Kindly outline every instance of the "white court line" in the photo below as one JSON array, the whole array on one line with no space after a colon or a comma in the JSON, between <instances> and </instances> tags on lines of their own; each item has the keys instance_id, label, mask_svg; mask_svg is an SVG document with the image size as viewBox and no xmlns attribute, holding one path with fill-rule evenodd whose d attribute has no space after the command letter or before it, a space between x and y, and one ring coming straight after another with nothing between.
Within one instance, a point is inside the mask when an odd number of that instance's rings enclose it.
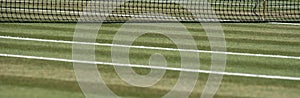
<instances>
[{"instance_id":1,"label":"white court line","mask_svg":"<svg viewBox=\"0 0 300 98\"><path fill-rule=\"evenodd\" d=\"M286 23L274 22L269 22L272 24L276 24L287 25L291 25L300 26L300 23Z\"/></svg>"},{"instance_id":2,"label":"white court line","mask_svg":"<svg viewBox=\"0 0 300 98\"><path fill-rule=\"evenodd\" d=\"M5 39L21 40L28 41L46 42L58 43L69 44L74 44L91 45L100 46L117 47L132 48L143 49L158 50L175 51L189 52L202 53L222 54L231 55L247 56L256 57L263 57L274 58L289 59L293 59L300 60L300 57L292 56L275 55L261 54L242 53L232 52L213 51L201 50L183 49L168 48L158 47L140 46L123 45L115 44L96 43L86 42L77 42L73 41L55 40L44 39L30 38L15 37L7 36L0 36L0 38Z\"/></svg>"},{"instance_id":3,"label":"white court line","mask_svg":"<svg viewBox=\"0 0 300 98\"><path fill-rule=\"evenodd\" d=\"M58 61L62 62L77 63L91 64L108 65L114 66L129 67L144 68L153 69L168 70L175 71L188 72L199 73L214 74L232 76L250 77L257 78L275 79L288 80L292 80L299 81L300 79L300 77L279 76L269 75L251 74L240 73L226 72L222 72L203 70L196 69L178 68L171 67L155 66L140 65L130 64L124 64L105 62L101 62L87 61L75 60L56 58L41 57L33 56L17 55L11 54L0 54L0 56L5 57L25 58L28 59L44 60L53 61Z\"/></svg>"}]
</instances>

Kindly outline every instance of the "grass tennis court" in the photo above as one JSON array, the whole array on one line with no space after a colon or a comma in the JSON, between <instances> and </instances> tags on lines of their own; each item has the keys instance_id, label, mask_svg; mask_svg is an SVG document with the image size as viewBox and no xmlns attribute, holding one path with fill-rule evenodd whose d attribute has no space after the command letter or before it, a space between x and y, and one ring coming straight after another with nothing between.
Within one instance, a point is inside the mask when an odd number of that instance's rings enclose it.
<instances>
[{"instance_id":1,"label":"grass tennis court","mask_svg":"<svg viewBox=\"0 0 300 98\"><path fill-rule=\"evenodd\" d=\"M20 58L6 57L0 57L0 97L3 98L67 98L85 98L76 81L72 63L53 61ZM299 26L264 23L251 23L253 24L240 23L236 24L232 23L222 23L226 39L227 51L238 53L263 54L300 57L300 30ZM227 76L225 75L215 98L295 98L299 97L300 84L299 80L270 79L238 76ZM300 77L300 59L290 59L266 57L256 57L233 55L227 55L227 61L226 72L279 76ZM151 98L156 98L161 97L173 87L177 79L180 72L174 71L167 71L162 80L155 85L147 88L137 87L131 86L120 79L112 66L98 65L98 69L109 88L117 94L125 98L134 98L138 97ZM30 38L56 40L72 41L76 24L70 23L65 24L59 23L0 23L0 36L4 36ZM14 54L31 56L72 59L72 45L70 44L18 40L12 39L4 39L0 38L0 53L5 54ZM180 53L177 51L137 49L132 48L130 51L130 62L133 64L148 64L149 57L154 53L159 53L163 54L168 62L169 67L180 67ZM134 41L134 45L139 46L163 47L168 48L176 48L176 45L169 39L162 35L151 33L143 36ZM206 34L203 28L198 27L199 24L191 23L185 23L185 25L192 35L196 42L198 50L210 50L209 42ZM115 34L122 24L102 24L96 43L112 43ZM96 61L111 62L111 47L96 46ZM192 98L199 98L204 88L205 83L208 77L208 74L199 73L198 83L190 96ZM211 54L205 53L199 53L201 65L200 70L210 70ZM133 68L138 74L146 74L151 70L140 68ZM132 24L133 26L138 24Z\"/></svg>"}]
</instances>

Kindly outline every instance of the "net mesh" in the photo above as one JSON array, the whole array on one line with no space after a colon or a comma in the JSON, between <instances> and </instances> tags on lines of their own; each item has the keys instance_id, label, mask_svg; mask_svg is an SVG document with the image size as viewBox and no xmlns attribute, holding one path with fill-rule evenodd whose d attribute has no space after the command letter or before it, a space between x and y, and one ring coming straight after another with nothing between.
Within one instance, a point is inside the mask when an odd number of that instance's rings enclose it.
<instances>
[{"instance_id":1,"label":"net mesh","mask_svg":"<svg viewBox=\"0 0 300 98\"><path fill-rule=\"evenodd\" d=\"M139 22L166 21L173 21L175 20L187 22L195 22L202 21L207 22L211 21L232 22L264 22L268 21L279 22L300 22L300 0L0 0L0 22L78 22L78 20L85 22L125 22L129 19L135 19Z\"/></svg>"}]
</instances>

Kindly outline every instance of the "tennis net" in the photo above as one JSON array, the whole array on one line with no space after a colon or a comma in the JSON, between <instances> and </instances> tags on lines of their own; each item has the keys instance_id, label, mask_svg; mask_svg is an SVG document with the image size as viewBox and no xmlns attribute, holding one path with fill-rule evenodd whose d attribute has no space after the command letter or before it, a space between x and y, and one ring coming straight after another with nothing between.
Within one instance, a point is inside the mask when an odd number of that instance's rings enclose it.
<instances>
[{"instance_id":1,"label":"tennis net","mask_svg":"<svg viewBox=\"0 0 300 98\"><path fill-rule=\"evenodd\" d=\"M300 0L0 0L0 22L78 22L79 20L82 22L125 22L130 19L134 19L138 22L161 22L168 21L197 22L209 22L213 21L228 22L300 22Z\"/></svg>"}]
</instances>

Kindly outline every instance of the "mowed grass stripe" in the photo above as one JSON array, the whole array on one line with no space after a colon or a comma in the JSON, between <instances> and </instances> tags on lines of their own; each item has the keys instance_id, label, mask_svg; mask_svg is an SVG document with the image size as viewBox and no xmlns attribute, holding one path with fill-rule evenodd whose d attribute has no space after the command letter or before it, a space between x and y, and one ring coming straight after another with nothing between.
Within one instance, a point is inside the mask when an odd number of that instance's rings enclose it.
<instances>
[{"instance_id":1,"label":"mowed grass stripe","mask_svg":"<svg viewBox=\"0 0 300 98\"><path fill-rule=\"evenodd\" d=\"M299 42L293 41L286 41L266 40L253 39L239 38L226 38L226 41L228 41L228 49L231 50L236 50L240 52L242 50L248 50L247 52L253 48L254 48L256 51L258 46L254 47L248 47L256 43L263 42L267 43L267 45L265 44L263 44L259 47L265 47L267 50L264 51L270 51L269 53L271 52L276 53L276 51L283 51L280 53L291 52L297 52L297 49L299 45ZM140 40L142 41L136 41L136 45L154 46L165 47L176 48L175 46L171 47L173 43L165 40L169 40L164 36L156 34L147 34ZM209 50L210 46L209 48L208 40L206 36L193 36L194 38L198 43L198 48L202 50ZM102 34L104 35L100 35L101 39L98 40L98 42L105 43L112 43L113 35L108 34L110 35ZM48 38L65 39L70 39L73 37L55 36L44 36L44 37ZM13 34L5 32L1 32L1 34L6 35L20 36L19 35L19 33L15 33ZM35 35L29 34L28 36L35 38L39 36L43 36L44 35ZM283 49L280 48L286 48L281 46L290 46L292 45L296 46L294 47ZM271 48L278 49L273 51L269 50L269 46ZM27 34L26 34L22 34L20 35L27 36ZM179 35L184 38L186 37L183 35ZM127 36L128 38L128 35L121 35L125 37ZM292 55L296 53L288 53ZM242 42L246 44L242 44L239 42ZM256 52L251 52L251 51L249 52L254 53ZM117 41L119 40L115 40L113 41Z\"/></svg>"},{"instance_id":2,"label":"mowed grass stripe","mask_svg":"<svg viewBox=\"0 0 300 98\"><path fill-rule=\"evenodd\" d=\"M226 34L229 33L245 35L259 35L270 34L267 36L278 36L280 35L281 37L286 36L290 37L295 36L300 34L296 32L294 32L299 30L298 26L284 25L279 25L281 26L275 25L275 26L271 24L233 24L224 23L222 26ZM70 32L74 32L76 24L64 24L66 25L58 24L45 24L41 23L35 24L18 24L9 23L5 24L1 24L0 23L1 27L9 28L16 27L25 29L36 30L40 30L49 31L47 30L54 31L60 31L64 32L61 34L65 34ZM189 31L193 31L195 32L191 34L194 35L205 35L205 32L198 32L200 31L204 31L203 27L200 26L200 24L190 23L192 24L184 24ZM123 25L121 24L103 24L101 30L108 31L116 31ZM100 33L109 34L115 34L112 32L102 32ZM141 25L142 24L131 24L133 27ZM51 34L56 32L47 32ZM163 27L155 27L158 28L165 28ZM177 28L172 26L171 26L173 28ZM68 32L65 31L70 31Z\"/></svg>"},{"instance_id":3,"label":"mowed grass stripe","mask_svg":"<svg viewBox=\"0 0 300 98\"><path fill-rule=\"evenodd\" d=\"M274 54L282 53L282 51L272 51L268 50L270 48L267 48L264 45L262 45L263 49L265 49L266 48L266 50L260 50L259 51L256 49L244 49L244 50L240 48L233 48L229 47L228 49L234 49L238 51L243 50L241 51L245 52L245 50L251 53L253 51L255 53L263 51L265 53L271 53L269 54L276 53ZM151 45L156 46L158 45L156 44L158 44L164 47L164 46L168 46L173 45L170 47L176 47L171 43L173 42L163 40L165 41L162 42L167 42L169 43L165 44L157 42L152 43L148 43L143 40L139 41L138 39L135 43L137 45L141 45L145 44L151 46ZM243 66L242 65L254 66L250 64L244 64L240 62L236 64L233 65ZM30 55L31 53L35 54L35 49L33 49L32 52L30 52L26 55ZM204 48L208 49L211 47L207 46L201 46L200 49L204 47ZM296 52L288 52L288 54L292 54L294 55L298 53ZM289 51L294 50L292 51L297 51L297 49L292 49L294 48L290 49L290 48L291 47L287 48L291 50L287 50ZM61 53L56 53L62 55L58 57L60 57L64 54ZM149 39L150 38L153 37L155 37L150 35ZM55 48L52 50L56 50L59 48ZM53 54L48 54L48 56L50 56ZM146 35L147 39L144 40L149 40L148 38ZM278 47L282 47L280 44ZM48 53L51 53L51 51L48 51ZM111 61L109 60L103 60L106 61ZM279 48L275 47L277 48L275 49L281 49ZM205 63L208 65L209 65L209 63ZM276 72L272 72L271 71L269 72L274 73ZM287 54L285 51L284 54ZM241 72L245 72L243 71L238 71ZM162 36L158 36L156 37L160 37ZM254 44L252 45L256 45L258 44ZM147 58L149 57L145 57L143 58ZM257 66L261 66L263 65L259 65ZM285 66L284 64L281 65ZM260 67L255 68L257 69ZM44 51L47 52L47 51L48 50ZM71 51L67 52L70 53L70 52ZM209 67L210 66L206 67L209 68ZM24 47L27 45L23 46ZM52 46L55 47L57 46ZM136 56L139 57L141 56ZM9 45L8 43L7 45ZM247 46L246 48L248 48ZM286 48L285 46L284 48ZM43 54L42 52L41 54ZM265 63L264 65L266 65ZM252 71L251 73L253 73Z\"/></svg>"},{"instance_id":4,"label":"mowed grass stripe","mask_svg":"<svg viewBox=\"0 0 300 98\"><path fill-rule=\"evenodd\" d=\"M225 30L226 35L226 39L228 44L228 51L239 52L245 52L256 53L260 52L255 50L263 49L261 48L257 49L257 47L252 47L253 43L254 44L260 43L262 48L265 49L262 53L269 54L279 53L281 55L291 55L295 56L296 53L297 55L297 49L299 45L299 41L287 41L289 40L277 41L277 39L281 36L277 36L274 38L269 38L273 40L266 40L262 38L266 36L256 35L254 35L254 37L261 36L261 38L254 38L253 40L253 35L243 34L238 34L231 37L227 37L228 34L227 34ZM29 34L26 32L25 34L21 33L16 33L2 32L1 34L5 35L9 35L25 37L41 38L52 39L57 39L72 40L72 34L71 30L67 36L68 37L62 36L61 37L62 34L57 32L61 32L64 33L63 29L62 31L57 31L49 34L47 35L51 35L46 37L47 33L40 34L36 35L34 31ZM174 43L164 40L168 40L163 36L155 34L149 34L143 38L145 38L146 39L135 43L138 45L153 46L169 47ZM199 49L204 50L208 50L210 49L207 38L204 32L204 36L203 33L198 31L201 35L196 36L197 32L192 32L194 36L193 36L198 42L199 40L198 47ZM99 37L98 42L105 43L111 43L113 37L116 30L110 31L108 30L100 33L105 33L103 34L99 34ZM297 36L293 35L290 35L294 37L292 38L286 37L286 39L297 39ZM288 46L286 45L293 47L291 48L281 47L283 46L281 45ZM159 38L165 38L158 41L152 41L157 39ZM35 32L44 32L41 30L39 30ZM241 38L240 35L246 36ZM51 34L53 33L57 34L55 35L57 36L52 36L55 34ZM108 29L114 29L112 28L106 28ZM268 34L266 38L269 37ZM269 49L274 49L276 50L271 50ZM170 43L165 43L165 42L169 42ZM170 48L174 48L176 47L172 47ZM179 35L182 36L184 35ZM159 43L161 44L156 44ZM243 43L245 44L240 44ZM290 52L293 51L295 52Z\"/></svg>"},{"instance_id":5,"label":"mowed grass stripe","mask_svg":"<svg viewBox=\"0 0 300 98\"><path fill-rule=\"evenodd\" d=\"M51 89L55 90L64 91L69 91L75 93L80 93L78 86L75 81L58 80L50 77L49 76L53 75L52 71L57 70L66 70L59 73L54 74L62 76L67 75L73 75L71 74L66 74L67 70L72 70L72 63L67 63L51 61L36 60L16 58L1 58L2 61L11 61L13 66L18 66L19 64L24 65L33 70L44 73L37 77L33 76L31 77L27 77L0 75L2 83L0 82L1 85L10 85L22 87L39 88ZM241 97L250 97L249 95L243 96L245 94L244 90L240 91L238 90L247 87L253 87L250 89L244 89L250 93L255 93L252 89L263 91L260 95L269 96L268 92L281 92L280 97L288 97L284 93L290 93L289 97L290 96L294 96L296 92L290 92L291 90L295 90L299 89L299 86L295 85L299 82L295 81L278 80L266 79L259 79L240 77L231 77L225 76L222 84L221 89L216 96L218 98L225 98L220 96L230 97L229 96L238 98ZM107 66L98 66L100 72L102 72L102 76L106 77L105 80L108 84L107 84L112 90L121 95L126 96L133 96L137 97L146 96L146 97L152 95L152 98L160 96L164 94L169 91L162 89L165 88L170 88L162 85L165 83L169 83L173 84L174 81L164 82L156 86L151 89L132 87L123 83L121 85L113 84L116 82L108 82L113 78L118 77L114 75L116 74L109 75L109 72L115 71L111 67ZM204 74L200 74L199 80L195 89L191 97L194 98L199 97L198 95L201 90L208 76ZM168 71L167 75L163 78L167 78L169 80L177 79L178 72ZM36 66L40 64L46 64L45 67ZM266 90L266 86L273 89ZM69 76L69 77L74 79L74 76ZM240 93L242 95L236 95L236 93ZM235 90L232 89L232 86L234 86ZM162 88L161 90L154 88ZM30 75L30 72L25 73ZM24 61L22 62L15 62L17 61ZM234 93L228 94L231 92L236 92ZM110 76L109 78L106 76ZM50 88L47 86L51 86Z\"/></svg>"},{"instance_id":6,"label":"mowed grass stripe","mask_svg":"<svg viewBox=\"0 0 300 98\"><path fill-rule=\"evenodd\" d=\"M48 61L0 57L2 70L1 85L4 85L4 89L9 89L12 91L7 85L11 85L19 89L26 87L27 92L35 92L31 94L34 95L40 91L33 90L36 88L41 88L50 92L58 91L61 92L71 92L71 95L59 94L58 96L68 97L81 95L77 91L72 88L69 89L68 85L63 86L69 79L74 80L74 76L72 76L72 63L54 62ZM225 76L224 80L218 93L216 96L217 98L240 97L270 97L274 98L291 97L295 97L299 96L298 90L299 88L297 81L293 82L292 81L238 77L229 77ZM244 56L228 56L226 71L260 74L267 74L278 75L295 76L299 77L299 60L279 59L243 57ZM111 88L117 93L125 97L158 97L166 93L171 86L175 83L179 72L169 72L165 80L155 87L147 89L132 87L125 83L120 81L113 68L100 65L97 66L104 76L110 88ZM1 52L18 54L44 56L68 58L71 58L71 45L52 43L45 43L26 41L7 40L1 39ZM12 29L5 29L11 26L0 26L1 30L9 30L8 33L4 33L3 35L17 33L15 36L23 36L27 34L25 37L65 40L65 39L72 40L74 24L20 24L23 30L19 30L19 24L16 24ZM162 53L166 58L171 66L178 66L180 63L179 52L163 51L155 51L147 50L131 49L130 59L132 63L141 64L147 64L150 54L157 52ZM96 47L97 60L102 61L110 61L110 47ZM199 81L196 88L191 97L198 98L202 90L207 77L205 74L200 74ZM210 65L210 54L199 54L201 62L201 69L209 69ZM145 39L152 39L153 37L164 38L164 37L151 34L136 40L136 45L145 43ZM114 33L108 29L119 27L112 24L104 24L104 29L107 29L106 36L112 37ZM43 30L38 28L33 29L26 28L26 25L37 25L44 26ZM60 30L44 30L49 26L63 28ZM174 44L169 41L162 44L166 47L174 47ZM245 33L235 35L246 36L261 36ZM139 74L149 70L143 69L135 69ZM288 49L297 45L287 45L282 49ZM263 49L252 49L252 51L262 53ZM194 36L206 34L203 32L195 33ZM156 46L157 43L147 43L150 46ZM73 81L70 86L79 87ZM54 86L54 88L47 89L47 86ZM278 30L276 33L280 34L282 32ZM109 38L105 41L112 42ZM51 96L49 93L44 96ZM264 33L264 32L261 31L257 34ZM297 51L293 54L297 56ZM231 24L225 24L225 27L229 25ZM230 40L226 43L232 43ZM119 90L121 88L125 88L127 89ZM22 80L27 81L25 84ZM184 24L188 26L192 24ZM205 47L209 50L209 46ZM54 82L57 80L62 82ZM297 31L292 33L297 34ZM167 39L160 39L165 41ZM98 41L103 39L99 38ZM262 29L265 26L261 26ZM243 27L246 29L249 27ZM294 36L296 39L298 36ZM1 97L4 94L0 94ZM207 41L202 44L209 42ZM106 28L107 26L111 28ZM287 50L288 52L292 50Z\"/></svg>"},{"instance_id":7,"label":"mowed grass stripe","mask_svg":"<svg viewBox=\"0 0 300 98\"><path fill-rule=\"evenodd\" d=\"M248 31L246 27L241 30L240 29L236 30L234 30L238 28L227 27L229 28L227 29L226 24L224 30L228 40L235 38L235 39L240 40L238 39L249 41L249 40L272 41L287 44L289 42L294 43L300 42L297 36L300 36L295 30L290 30L288 29L284 31L291 31L294 33L288 33L286 34L279 29L274 29L274 31L270 32L269 31L271 30L267 29L263 30L257 29L254 31L249 30ZM24 38L29 36L25 36L27 34L37 34L41 33L46 37L46 35L48 35L46 39L50 39L55 38L50 36L52 36L57 35L54 37L58 37L54 39L67 40L72 40L72 35L74 31L74 27L72 28L56 28L45 26L39 26L33 27L29 25L30 26L16 26L24 29L22 32L13 30L13 33L21 33L20 36L24 34ZM100 33L105 35L100 37L110 36L108 35L113 36L117 31L120 27L120 25L115 25L115 27L111 27L110 25L104 25L104 27L102 28ZM204 40L208 39L205 37L206 35L203 28L196 29L194 28L188 28L191 32L194 38L198 38L198 37ZM2 33L11 33L12 31L3 30ZM42 35L38 35L38 36L33 38L38 38L43 37ZM54 30L52 32L42 33L48 31L50 31L48 29ZM4 28L11 25L6 25L2 26ZM63 37L61 36L67 36L67 34L69 38ZM26 31L32 31L30 32L26 32L25 35L24 32ZM35 32L31 30L36 30L36 32ZM15 26L17 25L13 25L11 26ZM153 36L155 36L154 33ZM160 37L158 36L157 36L155 37ZM287 43L285 43L283 42L287 42ZM259 30L260 32L257 31Z\"/></svg>"},{"instance_id":8,"label":"mowed grass stripe","mask_svg":"<svg viewBox=\"0 0 300 98\"><path fill-rule=\"evenodd\" d=\"M52 57L52 56L60 58L71 58L71 45L70 43L66 49L62 48L58 48L59 44L53 43L53 45L48 44L44 45L41 45L45 43L36 42L40 44L35 45L28 42L29 46L23 45L26 41L25 42L15 41L11 41L16 43L19 48L14 46L10 44L4 46L2 50L7 50L10 48L8 47L15 48L4 52L12 54L34 55L48 57ZM250 73L256 74L258 71L258 73L262 72L262 74L278 74L276 73L284 74L289 73L287 74L294 76L299 74L295 73L294 72L299 68L296 68L297 62L295 62L296 65L287 62L290 61L298 61L296 60L287 60L278 58L281 62L285 62L286 63L281 63L281 65L274 67L272 67L274 63L270 63L270 64L264 60L262 64L257 66L250 63L244 68L248 68L252 67L253 68ZM136 59L132 59L133 62L139 64L144 61L143 65L144 64L152 54L157 52L162 53L160 52L162 51L152 50L136 49L132 49L131 53L131 57ZM180 60L180 56L178 52L168 51L163 51L162 54L166 56L168 61L172 62L168 64L172 66L180 67L180 62L175 62ZM111 62L110 59L110 54L111 52L110 47L106 47L98 46L102 48L97 48L96 53L102 58L107 58L105 59L100 59L99 61ZM227 69L235 69L230 71L246 72L250 69L245 69L241 66L246 65L241 62L236 62L236 64L233 63L232 65L240 65L235 67L230 67ZM254 58L257 60L252 62L256 62L262 57L255 57L241 56L235 55L233 59L228 59L229 62L236 59L240 57L244 57L246 61L249 58ZM203 68L208 69L209 69L210 55L200 55L200 57L204 57L205 61L204 59L205 64L208 64ZM271 70L267 67L263 71L261 66L265 66L267 65L271 65L268 67L274 68L276 68ZM284 72L280 73L283 69L290 69L289 72ZM264 58L273 60L275 58L271 58L265 57ZM290 68L289 66L288 68L286 64L291 64ZM66 50L65 51L59 52L62 50ZM203 61L203 58L199 59ZM278 62L274 64L278 65ZM45 46L45 48L41 47ZM47 49L51 49L50 51ZM60 51L56 51L56 50L60 50ZM50 48L53 47L55 48Z\"/></svg>"},{"instance_id":9,"label":"mowed grass stripe","mask_svg":"<svg viewBox=\"0 0 300 98\"><path fill-rule=\"evenodd\" d=\"M117 43L111 44L100 43L84 42L71 41L57 40L42 39L30 38L15 37L7 36L0 36L1 39L15 40L22 41L29 41L40 42L53 43L70 44L74 44L89 45L96 46L113 47L131 48L142 49L158 50L173 51L178 51L189 52L204 53L208 53L225 54L231 55L246 56L263 57L273 58L277 58L294 59L299 59L299 57L291 56L274 55L260 54L241 53L240 53L221 51L216 51L198 50L197 48L197 50L181 48L182 49L171 48L157 47L145 46L141 46L129 45L125 45ZM176 44L178 45L189 46L191 45L182 44ZM117 40L119 42L124 40ZM184 38L183 40L185 40Z\"/></svg>"},{"instance_id":10,"label":"mowed grass stripe","mask_svg":"<svg viewBox=\"0 0 300 98\"><path fill-rule=\"evenodd\" d=\"M74 63L91 64L106 65L124 67L140 68L149 69L153 69L166 70L183 72L194 73L198 73L215 74L222 75L235 76L246 77L259 78L274 79L291 80L296 81L300 81L300 77L279 76L269 75L252 74L240 73L224 72L204 70L195 69L187 68L166 67L162 66L145 65L133 64L124 63L112 62L103 62L93 61L75 60L70 59L54 58L45 57L29 56L24 55L6 54L0 54L0 56L6 57L23 58L31 59L44 60L54 61L69 62ZM197 64L193 66L196 66L201 64Z\"/></svg>"}]
</instances>

